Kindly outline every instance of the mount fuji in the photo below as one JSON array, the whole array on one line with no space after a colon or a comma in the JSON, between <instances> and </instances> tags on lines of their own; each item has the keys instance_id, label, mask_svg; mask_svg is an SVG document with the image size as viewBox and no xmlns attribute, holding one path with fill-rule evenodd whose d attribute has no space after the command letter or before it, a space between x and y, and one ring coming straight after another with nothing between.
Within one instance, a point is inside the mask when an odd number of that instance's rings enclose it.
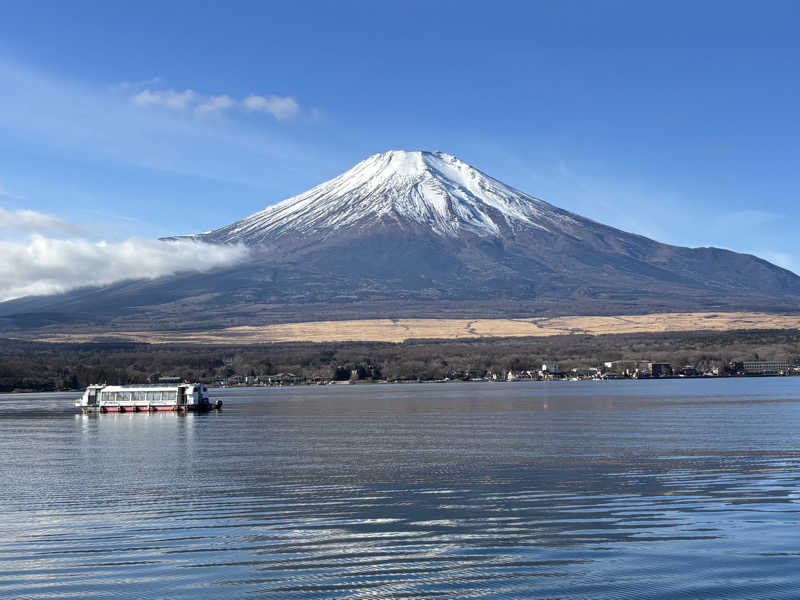
<instances>
[{"instance_id":1,"label":"mount fuji","mask_svg":"<svg viewBox=\"0 0 800 600\"><path fill-rule=\"evenodd\" d=\"M506 185L448 154L417 151L391 151L371 156L335 178L219 229L188 237L213 244L244 244L250 248L250 258L245 263L204 274L188 273L151 280L137 280L50 297L26 298L0 304L0 327L12 328L81 322L87 324L160 329L217 327L246 324L349 318L457 317L461 318L731 310L800 311L800 277L757 257L715 248L686 248L663 244L574 214Z\"/></svg>"},{"instance_id":2,"label":"mount fuji","mask_svg":"<svg viewBox=\"0 0 800 600\"><path fill-rule=\"evenodd\" d=\"M390 151L371 156L341 175L302 194L288 199L244 219L203 236L209 241L257 244L294 236L323 241L344 230L353 229L364 231L379 228L389 232L425 232L447 238L470 236L500 239L523 229L562 230L576 224L574 216L540 200L507 186L448 154L426 152Z\"/></svg>"}]
</instances>

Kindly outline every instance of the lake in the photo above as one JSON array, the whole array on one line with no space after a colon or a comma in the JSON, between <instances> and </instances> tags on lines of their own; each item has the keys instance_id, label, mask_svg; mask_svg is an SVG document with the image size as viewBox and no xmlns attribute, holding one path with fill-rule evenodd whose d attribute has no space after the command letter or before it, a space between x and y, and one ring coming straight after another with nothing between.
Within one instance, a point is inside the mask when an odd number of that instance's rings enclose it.
<instances>
[{"instance_id":1,"label":"lake","mask_svg":"<svg viewBox=\"0 0 800 600\"><path fill-rule=\"evenodd\" d=\"M697 380L340 386L211 390L211 397L224 399L224 410L205 414L76 414L71 404L77 393L0 395L0 598L83 598L490 598L594 599L691 598L800 598L800 378Z\"/></svg>"}]
</instances>

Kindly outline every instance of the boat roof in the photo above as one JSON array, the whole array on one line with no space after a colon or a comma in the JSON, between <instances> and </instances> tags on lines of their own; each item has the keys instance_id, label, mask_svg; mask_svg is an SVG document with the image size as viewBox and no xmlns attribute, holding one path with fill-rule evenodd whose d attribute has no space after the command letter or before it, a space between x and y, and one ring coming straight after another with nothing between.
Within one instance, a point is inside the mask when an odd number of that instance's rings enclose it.
<instances>
[{"instance_id":1,"label":"boat roof","mask_svg":"<svg viewBox=\"0 0 800 600\"><path fill-rule=\"evenodd\" d=\"M117 385L94 385L88 387L91 387L108 391L117 391L121 390L130 391L135 391L139 390L144 391L167 390L174 390L181 387L189 387L203 385L199 383L175 383L166 384L162 383L160 384L139 384Z\"/></svg>"}]
</instances>

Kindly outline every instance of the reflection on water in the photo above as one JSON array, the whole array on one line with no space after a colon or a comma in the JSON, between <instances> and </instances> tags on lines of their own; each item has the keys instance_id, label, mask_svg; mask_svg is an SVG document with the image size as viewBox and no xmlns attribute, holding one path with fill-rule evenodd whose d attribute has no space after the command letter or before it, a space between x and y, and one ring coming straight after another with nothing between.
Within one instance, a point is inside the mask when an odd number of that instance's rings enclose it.
<instances>
[{"instance_id":1,"label":"reflection on water","mask_svg":"<svg viewBox=\"0 0 800 600\"><path fill-rule=\"evenodd\" d=\"M279 598L797 598L800 594L800 468L800 378L742 380L359 386L223 390L224 411L205 414L162 413L77 415L70 406L75 394L0 396L0 592L2 598L237 598L250 595Z\"/></svg>"}]
</instances>

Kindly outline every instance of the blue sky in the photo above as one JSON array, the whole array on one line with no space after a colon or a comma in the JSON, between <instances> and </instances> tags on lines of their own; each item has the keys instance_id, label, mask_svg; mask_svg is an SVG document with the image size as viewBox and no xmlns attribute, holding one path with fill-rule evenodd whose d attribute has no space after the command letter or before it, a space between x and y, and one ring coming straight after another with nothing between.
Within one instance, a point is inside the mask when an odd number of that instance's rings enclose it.
<instances>
[{"instance_id":1,"label":"blue sky","mask_svg":"<svg viewBox=\"0 0 800 600\"><path fill-rule=\"evenodd\" d=\"M0 208L7 217L27 209L70 221L89 239L110 241L208 230L228 223L335 176L370 154L396 148L441 150L457 156L510 185L574 212L669 243L692 246L712 245L757 254L800 273L800 236L796 235L800 155L799 3L675 2L371 2L6 2L0 20ZM10 239L19 233L0 224L0 236Z\"/></svg>"}]
</instances>

